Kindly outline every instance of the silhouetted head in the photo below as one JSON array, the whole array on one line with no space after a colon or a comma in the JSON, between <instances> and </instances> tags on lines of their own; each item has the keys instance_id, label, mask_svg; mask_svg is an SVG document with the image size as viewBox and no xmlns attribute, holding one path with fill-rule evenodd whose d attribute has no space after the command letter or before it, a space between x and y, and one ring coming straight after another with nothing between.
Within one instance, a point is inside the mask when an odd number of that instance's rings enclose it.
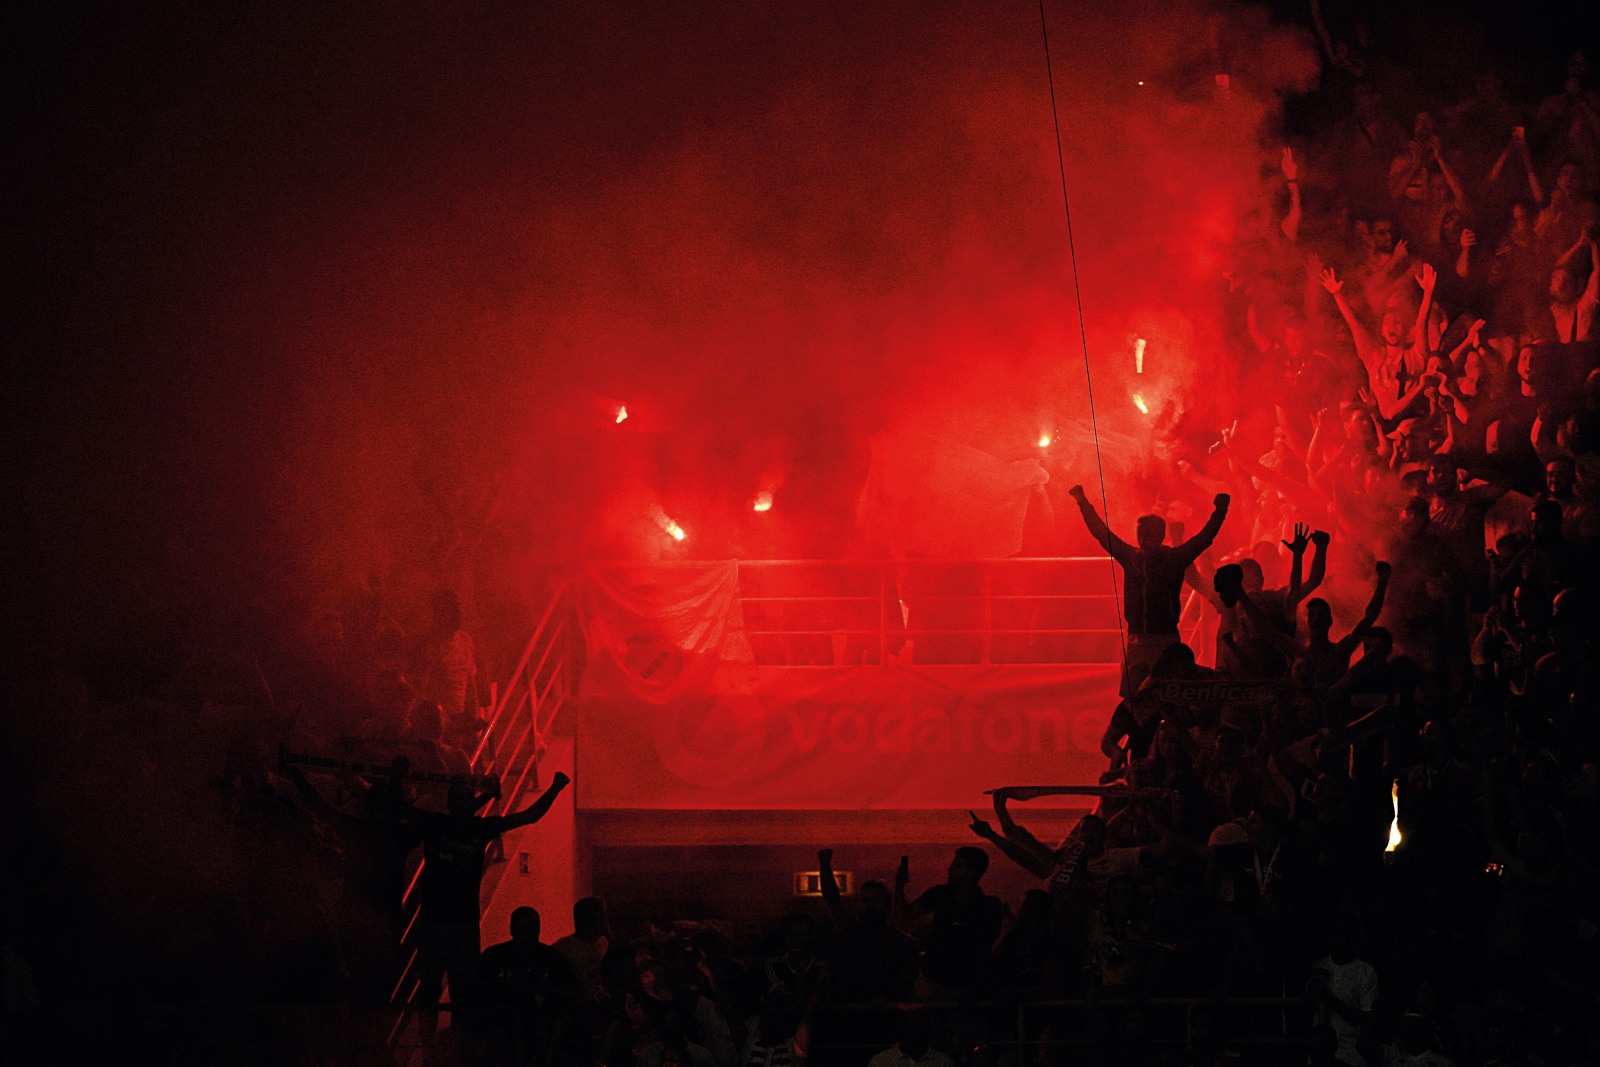
<instances>
[{"instance_id":1,"label":"silhouetted head","mask_svg":"<svg viewBox=\"0 0 1600 1067\"><path fill-rule=\"evenodd\" d=\"M1391 632L1385 627L1373 626L1363 638L1362 643L1364 660L1370 659L1378 663L1385 661L1391 654L1393 650L1393 638Z\"/></svg>"},{"instance_id":2,"label":"silhouetted head","mask_svg":"<svg viewBox=\"0 0 1600 1067\"><path fill-rule=\"evenodd\" d=\"M1447 455L1435 455L1428 460L1428 488L1437 496L1451 496L1459 490L1459 472L1454 460Z\"/></svg>"},{"instance_id":3,"label":"silhouetted head","mask_svg":"<svg viewBox=\"0 0 1600 1067\"><path fill-rule=\"evenodd\" d=\"M1153 549L1163 544L1166 536L1166 521L1158 515L1143 515L1137 520L1136 537L1139 547L1143 549Z\"/></svg>"},{"instance_id":4,"label":"silhouetted head","mask_svg":"<svg viewBox=\"0 0 1600 1067\"><path fill-rule=\"evenodd\" d=\"M798 912L786 916L782 925L782 930L786 952L800 954L807 954L813 951L817 943L817 923L814 917L806 913Z\"/></svg>"},{"instance_id":5,"label":"silhouetted head","mask_svg":"<svg viewBox=\"0 0 1600 1067\"><path fill-rule=\"evenodd\" d=\"M1193 650L1186 644L1180 641L1172 644L1162 650L1151 670L1151 678L1185 677L1192 672L1196 662Z\"/></svg>"},{"instance_id":6,"label":"silhouetted head","mask_svg":"<svg viewBox=\"0 0 1600 1067\"><path fill-rule=\"evenodd\" d=\"M1092 813L1083 816L1074 829L1072 836L1076 837L1083 845L1086 853L1090 855L1098 855L1105 846L1107 831L1105 821L1099 816Z\"/></svg>"},{"instance_id":7,"label":"silhouetted head","mask_svg":"<svg viewBox=\"0 0 1600 1067\"><path fill-rule=\"evenodd\" d=\"M539 941L541 933L541 918L539 912L531 906L520 906L513 911L510 918L510 932L512 942L520 944L533 944Z\"/></svg>"},{"instance_id":8,"label":"silhouetted head","mask_svg":"<svg viewBox=\"0 0 1600 1067\"><path fill-rule=\"evenodd\" d=\"M1549 286L1549 295L1553 302L1564 305L1571 305L1577 302L1583 291L1583 278L1578 272L1568 267L1558 267L1552 270Z\"/></svg>"},{"instance_id":9,"label":"silhouetted head","mask_svg":"<svg viewBox=\"0 0 1600 1067\"><path fill-rule=\"evenodd\" d=\"M1512 594L1512 610L1515 619L1526 629L1541 630L1548 625L1552 612L1552 601L1541 585L1533 583L1523 583L1516 586Z\"/></svg>"},{"instance_id":10,"label":"silhouetted head","mask_svg":"<svg viewBox=\"0 0 1600 1067\"><path fill-rule=\"evenodd\" d=\"M1044 890L1030 889L1025 894L1018 915L1018 925L1036 927L1049 924L1053 910L1051 895Z\"/></svg>"},{"instance_id":11,"label":"silhouetted head","mask_svg":"<svg viewBox=\"0 0 1600 1067\"><path fill-rule=\"evenodd\" d=\"M1570 159L1562 163L1557 174L1556 186L1570 197L1580 191L1583 175L1582 163L1575 159Z\"/></svg>"},{"instance_id":12,"label":"silhouetted head","mask_svg":"<svg viewBox=\"0 0 1600 1067\"><path fill-rule=\"evenodd\" d=\"M1407 501L1402 511L1401 522L1401 533L1413 537L1419 536L1428 529L1431 521L1430 504L1425 498L1414 497Z\"/></svg>"},{"instance_id":13,"label":"silhouetted head","mask_svg":"<svg viewBox=\"0 0 1600 1067\"><path fill-rule=\"evenodd\" d=\"M1242 571L1242 582L1244 590L1252 595L1260 592L1264 587L1264 576L1262 568L1259 562L1253 558L1246 557L1240 560L1239 565Z\"/></svg>"},{"instance_id":14,"label":"silhouetted head","mask_svg":"<svg viewBox=\"0 0 1600 1067\"><path fill-rule=\"evenodd\" d=\"M1331 608L1326 600L1319 598L1313 598L1308 601L1306 610L1308 629L1314 634L1326 637L1332 626Z\"/></svg>"},{"instance_id":15,"label":"silhouetted head","mask_svg":"<svg viewBox=\"0 0 1600 1067\"><path fill-rule=\"evenodd\" d=\"M1555 500L1546 499L1535 503L1531 509L1530 514L1534 541L1543 543L1561 540L1563 517L1560 505Z\"/></svg>"},{"instance_id":16,"label":"silhouetted head","mask_svg":"<svg viewBox=\"0 0 1600 1067\"><path fill-rule=\"evenodd\" d=\"M989 855L981 848L974 846L964 846L956 849L954 856L947 870L947 883L953 886L976 887L989 866Z\"/></svg>"},{"instance_id":17,"label":"silhouetted head","mask_svg":"<svg viewBox=\"0 0 1600 1067\"><path fill-rule=\"evenodd\" d=\"M442 706L434 702L420 701L412 706L409 714L411 734L418 739L437 742L442 737L444 716Z\"/></svg>"},{"instance_id":18,"label":"silhouetted head","mask_svg":"<svg viewBox=\"0 0 1600 1067\"><path fill-rule=\"evenodd\" d=\"M893 899L891 890L883 880L873 879L861 884L858 894L860 909L860 921L865 924L875 926L886 925L890 917Z\"/></svg>"},{"instance_id":19,"label":"silhouetted head","mask_svg":"<svg viewBox=\"0 0 1600 1067\"><path fill-rule=\"evenodd\" d=\"M585 897L574 903L573 916L575 931L579 937L592 940L608 934L608 916L604 899L597 897Z\"/></svg>"},{"instance_id":20,"label":"silhouetted head","mask_svg":"<svg viewBox=\"0 0 1600 1067\"><path fill-rule=\"evenodd\" d=\"M1572 495L1575 487L1576 469L1574 460L1567 456L1557 456L1547 463L1545 469L1545 482L1547 490L1552 497L1564 499Z\"/></svg>"}]
</instances>

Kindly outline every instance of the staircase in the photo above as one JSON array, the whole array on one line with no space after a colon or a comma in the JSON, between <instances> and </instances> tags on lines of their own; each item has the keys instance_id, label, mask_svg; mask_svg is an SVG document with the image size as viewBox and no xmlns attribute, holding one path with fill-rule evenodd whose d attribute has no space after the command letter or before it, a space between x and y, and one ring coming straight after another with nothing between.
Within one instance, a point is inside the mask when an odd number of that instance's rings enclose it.
<instances>
[{"instance_id":1,"label":"staircase","mask_svg":"<svg viewBox=\"0 0 1600 1067\"><path fill-rule=\"evenodd\" d=\"M506 685L492 684L486 729L470 759L472 773L498 776L502 794L483 808L482 815L504 815L523 809L541 791L540 761L550 747L552 728L568 694L569 649L576 636L571 630L568 583L564 578L552 586L533 633ZM419 984L415 939L418 916L418 889L424 865L420 861L407 887L403 902L407 922L402 940L406 962L391 993L391 1002L400 1009L389 1037L391 1046L397 1043L410 1021ZM488 920L489 904L510 872L522 869L514 850L497 841L489 847L480 894L480 907ZM503 920L485 934L484 944L503 939L506 930Z\"/></svg>"}]
</instances>

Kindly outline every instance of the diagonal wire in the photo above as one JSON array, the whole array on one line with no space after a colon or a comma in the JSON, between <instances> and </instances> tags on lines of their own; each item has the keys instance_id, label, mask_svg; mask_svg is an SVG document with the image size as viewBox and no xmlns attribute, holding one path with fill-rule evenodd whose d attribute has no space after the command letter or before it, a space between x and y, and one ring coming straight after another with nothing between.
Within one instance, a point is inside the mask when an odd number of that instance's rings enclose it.
<instances>
[{"instance_id":1,"label":"diagonal wire","mask_svg":"<svg viewBox=\"0 0 1600 1067\"><path fill-rule=\"evenodd\" d=\"M1072 277L1087 390L1089 410L1103 513L1109 535L1111 516L1109 509L1096 415L1078 265L1076 255L1057 101L1053 73L1044 0L1038 0L1060 181L1072 271ZM1128 689L1127 642L1115 561L1110 562L1113 597L1117 618L1119 642L1122 654L1123 689Z\"/></svg>"}]
</instances>

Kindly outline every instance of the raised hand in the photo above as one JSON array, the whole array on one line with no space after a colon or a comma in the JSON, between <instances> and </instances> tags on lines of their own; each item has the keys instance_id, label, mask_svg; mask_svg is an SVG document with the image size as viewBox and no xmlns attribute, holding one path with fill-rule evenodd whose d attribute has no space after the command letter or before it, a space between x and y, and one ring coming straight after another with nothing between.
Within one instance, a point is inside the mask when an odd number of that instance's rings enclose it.
<instances>
[{"instance_id":1,"label":"raised hand","mask_svg":"<svg viewBox=\"0 0 1600 1067\"><path fill-rule=\"evenodd\" d=\"M909 871L909 856L902 855L896 870L895 877L895 886L897 890L903 890L910 880Z\"/></svg>"},{"instance_id":2,"label":"raised hand","mask_svg":"<svg viewBox=\"0 0 1600 1067\"><path fill-rule=\"evenodd\" d=\"M1393 254L1393 261L1398 263L1404 260L1408 254L1408 244L1405 239L1400 239L1395 242Z\"/></svg>"},{"instance_id":3,"label":"raised hand","mask_svg":"<svg viewBox=\"0 0 1600 1067\"><path fill-rule=\"evenodd\" d=\"M1322 286L1330 295L1338 296L1342 291L1343 283L1332 268L1324 268L1319 275Z\"/></svg>"},{"instance_id":4,"label":"raised hand","mask_svg":"<svg viewBox=\"0 0 1600 1067\"><path fill-rule=\"evenodd\" d=\"M1225 509L1230 505L1231 497L1228 493L1219 493L1214 498L1214 507Z\"/></svg>"},{"instance_id":5,"label":"raised hand","mask_svg":"<svg viewBox=\"0 0 1600 1067\"><path fill-rule=\"evenodd\" d=\"M1280 542L1296 556L1303 555L1310 542L1310 529L1307 525L1300 523L1295 523L1293 540L1284 540Z\"/></svg>"},{"instance_id":6,"label":"raised hand","mask_svg":"<svg viewBox=\"0 0 1600 1067\"><path fill-rule=\"evenodd\" d=\"M1314 530L1311 535L1311 540L1313 544L1320 548L1326 549L1331 540L1331 536L1328 532L1320 530Z\"/></svg>"},{"instance_id":7,"label":"raised hand","mask_svg":"<svg viewBox=\"0 0 1600 1067\"><path fill-rule=\"evenodd\" d=\"M1463 229L1460 236L1460 244L1463 249L1469 249L1475 246L1477 242L1477 237L1474 231L1470 229Z\"/></svg>"},{"instance_id":8,"label":"raised hand","mask_svg":"<svg viewBox=\"0 0 1600 1067\"><path fill-rule=\"evenodd\" d=\"M563 789L571 783L572 779L563 772L558 771L552 776L551 787L559 791Z\"/></svg>"},{"instance_id":9,"label":"raised hand","mask_svg":"<svg viewBox=\"0 0 1600 1067\"><path fill-rule=\"evenodd\" d=\"M824 868L831 868L833 854L833 849L829 848L818 849L817 857L820 866Z\"/></svg>"},{"instance_id":10,"label":"raised hand","mask_svg":"<svg viewBox=\"0 0 1600 1067\"><path fill-rule=\"evenodd\" d=\"M1380 581L1386 582L1390 579L1392 572L1392 567L1388 562L1382 561L1378 561L1375 565L1375 569L1377 577Z\"/></svg>"},{"instance_id":11,"label":"raised hand","mask_svg":"<svg viewBox=\"0 0 1600 1067\"><path fill-rule=\"evenodd\" d=\"M1436 286L1438 277L1437 272L1431 264L1423 262L1420 268L1419 275L1417 280L1420 287L1427 293L1433 292Z\"/></svg>"},{"instance_id":12,"label":"raised hand","mask_svg":"<svg viewBox=\"0 0 1600 1067\"><path fill-rule=\"evenodd\" d=\"M973 811L969 810L969 814L971 821L969 828L980 837L989 838L993 836L994 832L989 823L976 815Z\"/></svg>"},{"instance_id":13,"label":"raised hand","mask_svg":"<svg viewBox=\"0 0 1600 1067\"><path fill-rule=\"evenodd\" d=\"M1069 495L1075 499L1081 501L1085 500L1086 496L1083 488L1081 484L1072 486L1069 490Z\"/></svg>"},{"instance_id":14,"label":"raised hand","mask_svg":"<svg viewBox=\"0 0 1600 1067\"><path fill-rule=\"evenodd\" d=\"M1283 150L1280 166L1286 180L1291 182L1298 181L1298 166L1290 147L1286 146Z\"/></svg>"},{"instance_id":15,"label":"raised hand","mask_svg":"<svg viewBox=\"0 0 1600 1067\"><path fill-rule=\"evenodd\" d=\"M1466 342L1473 347L1477 347L1480 342L1480 333L1482 329L1486 324L1486 320L1482 319L1476 319L1469 327L1466 336Z\"/></svg>"}]
</instances>

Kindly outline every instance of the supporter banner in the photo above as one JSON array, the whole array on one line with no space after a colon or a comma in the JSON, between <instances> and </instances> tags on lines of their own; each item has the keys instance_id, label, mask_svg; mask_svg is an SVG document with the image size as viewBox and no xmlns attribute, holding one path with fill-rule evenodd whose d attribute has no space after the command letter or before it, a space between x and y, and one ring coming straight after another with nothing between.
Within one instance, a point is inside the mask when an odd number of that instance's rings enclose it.
<instances>
[{"instance_id":1,"label":"supporter banner","mask_svg":"<svg viewBox=\"0 0 1600 1067\"><path fill-rule=\"evenodd\" d=\"M658 704L707 689L720 663L749 663L753 658L744 631L736 562L726 561L676 565L591 564L580 568L573 592L587 652L584 693L627 697Z\"/></svg>"},{"instance_id":2,"label":"supporter banner","mask_svg":"<svg viewBox=\"0 0 1600 1067\"><path fill-rule=\"evenodd\" d=\"M1271 703L1287 688L1283 683L1267 680L1244 680L1217 678L1202 680L1177 680L1152 684L1150 693L1161 703L1189 705L1230 705Z\"/></svg>"},{"instance_id":3,"label":"supporter banner","mask_svg":"<svg viewBox=\"0 0 1600 1067\"><path fill-rule=\"evenodd\" d=\"M617 695L589 696L578 702L577 803L583 809L903 809L985 807L984 790L1025 781L1095 782L1106 763L1097 745L1117 698L1117 665L968 666L796 668L724 664L709 677L705 691L649 703Z\"/></svg>"}]
</instances>

